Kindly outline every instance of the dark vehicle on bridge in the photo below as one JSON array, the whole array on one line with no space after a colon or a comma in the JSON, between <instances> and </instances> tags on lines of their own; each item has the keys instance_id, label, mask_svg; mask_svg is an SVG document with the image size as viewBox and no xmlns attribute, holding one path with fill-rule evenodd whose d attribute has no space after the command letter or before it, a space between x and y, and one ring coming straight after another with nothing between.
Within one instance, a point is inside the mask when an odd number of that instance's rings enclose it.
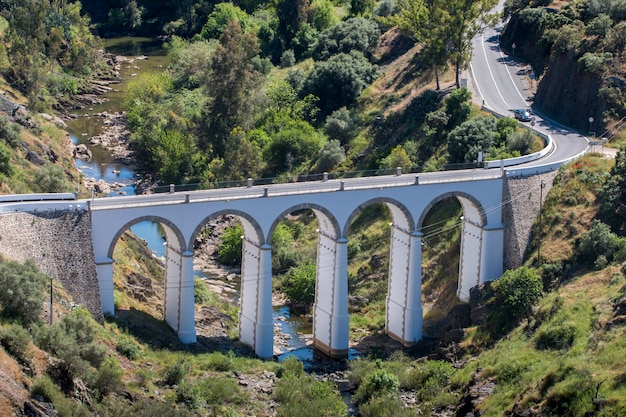
<instances>
[{"instance_id":1,"label":"dark vehicle on bridge","mask_svg":"<svg viewBox=\"0 0 626 417\"><path fill-rule=\"evenodd\" d=\"M513 110L513 111L515 118L523 122L526 122L531 121L531 115L529 111L525 109L515 109L517 110Z\"/></svg>"}]
</instances>

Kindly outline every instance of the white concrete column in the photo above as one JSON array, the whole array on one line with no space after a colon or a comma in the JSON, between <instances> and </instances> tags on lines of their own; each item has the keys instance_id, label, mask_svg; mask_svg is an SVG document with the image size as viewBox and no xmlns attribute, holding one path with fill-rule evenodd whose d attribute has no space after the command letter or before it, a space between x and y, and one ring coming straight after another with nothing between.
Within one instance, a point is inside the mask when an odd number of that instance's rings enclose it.
<instances>
[{"instance_id":1,"label":"white concrete column","mask_svg":"<svg viewBox=\"0 0 626 417\"><path fill-rule=\"evenodd\" d=\"M403 337L404 344L412 344L420 340L422 336L422 324L423 314L421 294L422 280L421 269L422 257L422 238L423 234L419 231L412 231L410 238L408 282L407 289L405 315L405 323Z\"/></svg>"},{"instance_id":2,"label":"white concrete column","mask_svg":"<svg viewBox=\"0 0 626 417\"><path fill-rule=\"evenodd\" d=\"M348 302L348 255L347 244L348 240L344 238L340 238L336 242L334 282L333 291L333 308L331 320L331 330L330 357L342 357L347 356L349 344L349 325Z\"/></svg>"},{"instance_id":3,"label":"white concrete column","mask_svg":"<svg viewBox=\"0 0 626 417\"><path fill-rule=\"evenodd\" d=\"M101 260L96 260L96 266L102 310L104 315L115 315L114 294L113 265L114 259L106 258Z\"/></svg>"},{"instance_id":4,"label":"white concrete column","mask_svg":"<svg viewBox=\"0 0 626 417\"><path fill-rule=\"evenodd\" d=\"M421 244L422 232L414 231L410 233L395 226L391 226L391 239L388 294L387 303L386 331L388 335L406 345L410 345L421 339L422 330L421 279L421 263L422 251Z\"/></svg>"},{"instance_id":5,"label":"white concrete column","mask_svg":"<svg viewBox=\"0 0 626 417\"><path fill-rule=\"evenodd\" d=\"M459 278L457 292L458 298L462 301L469 301L469 294L471 288L479 284L479 279L481 272L481 263L483 246L482 241L482 227L464 217L462 219L463 224L462 231L460 255Z\"/></svg>"},{"instance_id":6,"label":"white concrete column","mask_svg":"<svg viewBox=\"0 0 626 417\"><path fill-rule=\"evenodd\" d=\"M488 225L482 228L482 238L481 261L480 273L478 281L479 284L499 278L503 274L504 262L504 226L500 224L496 225Z\"/></svg>"},{"instance_id":7,"label":"white concrete column","mask_svg":"<svg viewBox=\"0 0 626 417\"><path fill-rule=\"evenodd\" d=\"M314 345L323 352L332 357L344 357L348 354L349 331L348 298L347 247L347 239L341 238L336 240L322 233L318 233L318 240L316 274L316 292L314 308L314 322L313 326L314 338Z\"/></svg>"},{"instance_id":8,"label":"white concrete column","mask_svg":"<svg viewBox=\"0 0 626 417\"><path fill-rule=\"evenodd\" d=\"M174 331L179 332L180 315L181 281L182 257L180 252L168 244L166 245L165 266L165 293L164 318L166 322Z\"/></svg>"},{"instance_id":9,"label":"white concrete column","mask_svg":"<svg viewBox=\"0 0 626 417\"><path fill-rule=\"evenodd\" d=\"M239 336L240 341L254 348L256 354L262 358L271 358L273 354L272 292L272 258L272 246L266 244L260 246L244 238L243 243L241 290L240 295Z\"/></svg>"},{"instance_id":10,"label":"white concrete column","mask_svg":"<svg viewBox=\"0 0 626 417\"><path fill-rule=\"evenodd\" d=\"M257 309L256 338L254 346L256 354L262 358L271 358L273 355L273 337L274 333L272 315L272 245L265 244L260 247L260 263L257 302Z\"/></svg>"},{"instance_id":11,"label":"white concrete column","mask_svg":"<svg viewBox=\"0 0 626 417\"><path fill-rule=\"evenodd\" d=\"M184 251L181 257L181 274L179 296L179 321L177 334L181 342L187 344L196 342L195 315L194 288L193 251Z\"/></svg>"}]
</instances>

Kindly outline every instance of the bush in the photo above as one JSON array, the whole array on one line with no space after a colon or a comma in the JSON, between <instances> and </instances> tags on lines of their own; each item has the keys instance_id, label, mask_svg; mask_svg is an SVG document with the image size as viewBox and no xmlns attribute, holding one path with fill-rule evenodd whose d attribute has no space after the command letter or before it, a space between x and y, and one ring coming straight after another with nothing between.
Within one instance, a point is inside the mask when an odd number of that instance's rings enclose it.
<instances>
[{"instance_id":1,"label":"bush","mask_svg":"<svg viewBox=\"0 0 626 417\"><path fill-rule=\"evenodd\" d=\"M176 385L183 381L184 377L188 374L189 370L189 365L184 358L183 358L168 366L164 369L163 374L164 383L168 385Z\"/></svg>"},{"instance_id":2,"label":"bush","mask_svg":"<svg viewBox=\"0 0 626 417\"><path fill-rule=\"evenodd\" d=\"M536 345L538 349L547 350L549 349L554 350L565 350L571 348L576 340L577 332L577 328L575 323L569 321L567 322L560 322L544 326L537 332L536 339Z\"/></svg>"},{"instance_id":3,"label":"bush","mask_svg":"<svg viewBox=\"0 0 626 417\"><path fill-rule=\"evenodd\" d=\"M198 278L194 278L194 304L204 305L208 303L213 300L213 293L209 289L204 280Z\"/></svg>"},{"instance_id":4,"label":"bush","mask_svg":"<svg viewBox=\"0 0 626 417\"><path fill-rule=\"evenodd\" d=\"M64 388L71 388L73 378L86 374L90 367L99 368L106 358L107 351L105 346L95 340L96 330L94 321L86 310L78 308L63 317L61 321L51 326L40 326L35 329L35 341L38 346L58 357L61 361L56 368L57 381L62 384L69 384Z\"/></svg>"},{"instance_id":5,"label":"bush","mask_svg":"<svg viewBox=\"0 0 626 417\"><path fill-rule=\"evenodd\" d=\"M579 261L593 264L596 269L604 267L607 263L611 261L619 246L619 239L615 234L611 232L610 227L606 224L596 219L592 223L589 230L582 235L576 246L576 251ZM599 260L602 256L605 260Z\"/></svg>"},{"instance_id":6,"label":"bush","mask_svg":"<svg viewBox=\"0 0 626 417\"><path fill-rule=\"evenodd\" d=\"M507 148L508 152L513 152L518 151L520 155L525 155L530 153L534 144L535 138L534 134L529 130L524 129L523 131L517 131L511 134L506 140Z\"/></svg>"},{"instance_id":7,"label":"bush","mask_svg":"<svg viewBox=\"0 0 626 417\"><path fill-rule=\"evenodd\" d=\"M136 343L128 336L122 336L118 341L116 345L116 350L121 354L130 360L136 360L140 358L142 353L141 347Z\"/></svg>"},{"instance_id":8,"label":"bush","mask_svg":"<svg viewBox=\"0 0 626 417\"><path fill-rule=\"evenodd\" d=\"M287 285L284 289L284 292L291 302L296 303L302 303L308 306L312 305L315 299L316 275L316 265L312 263L306 263L306 264L296 267L290 269L288 273L288 278Z\"/></svg>"},{"instance_id":9,"label":"bush","mask_svg":"<svg viewBox=\"0 0 626 417\"><path fill-rule=\"evenodd\" d=\"M19 362L24 364L28 363L32 355L30 348L31 337L28 331L21 326L14 324L12 324L0 330L0 344L5 350L8 353L12 356Z\"/></svg>"},{"instance_id":10,"label":"bush","mask_svg":"<svg viewBox=\"0 0 626 417\"><path fill-rule=\"evenodd\" d=\"M398 393L399 383L398 377L383 369L377 369L368 375L364 382L359 386L353 400L358 404L362 404L367 402L374 397L381 397L387 395L394 395Z\"/></svg>"},{"instance_id":11,"label":"bush","mask_svg":"<svg viewBox=\"0 0 626 417\"><path fill-rule=\"evenodd\" d=\"M377 78L379 74L377 66L371 64L361 52L355 50L348 53L340 53L331 57L326 61L320 61L316 62L313 69L309 74L303 86L304 95L311 94L319 98L319 106L322 114L326 115L344 106L349 106L356 100L363 90Z\"/></svg>"},{"instance_id":12,"label":"bush","mask_svg":"<svg viewBox=\"0 0 626 417\"><path fill-rule=\"evenodd\" d=\"M185 381L179 384L176 389L176 402L185 404L190 409L201 409L212 408L216 409L217 407L226 403L240 403L244 399L236 380L231 378L220 377L218 376L189 382Z\"/></svg>"},{"instance_id":13,"label":"bush","mask_svg":"<svg viewBox=\"0 0 626 417\"><path fill-rule=\"evenodd\" d=\"M96 390L100 397L106 396L110 393L120 391L123 387L122 376L123 372L116 361L111 359L106 361L102 367L96 372L92 382L90 385L92 389Z\"/></svg>"},{"instance_id":14,"label":"bush","mask_svg":"<svg viewBox=\"0 0 626 417\"><path fill-rule=\"evenodd\" d=\"M366 417L416 417L420 415L417 411L405 407L401 399L396 396L388 395L385 395L373 398L359 407L359 415Z\"/></svg>"},{"instance_id":15,"label":"bush","mask_svg":"<svg viewBox=\"0 0 626 417\"><path fill-rule=\"evenodd\" d=\"M46 164L36 171L34 181L39 192L44 193L60 193L73 191L72 185L63 169L56 165L52 164Z\"/></svg>"},{"instance_id":16,"label":"bush","mask_svg":"<svg viewBox=\"0 0 626 417\"><path fill-rule=\"evenodd\" d=\"M242 257L242 245L243 245L241 236L245 233L241 224L237 224L226 228L222 236L222 242L219 247L218 252L218 261L221 263L231 265L240 264Z\"/></svg>"},{"instance_id":17,"label":"bush","mask_svg":"<svg viewBox=\"0 0 626 417\"><path fill-rule=\"evenodd\" d=\"M0 174L4 174L5 176L9 177L13 175L14 169L11 163L11 151L3 144L5 143L0 142Z\"/></svg>"},{"instance_id":18,"label":"bush","mask_svg":"<svg viewBox=\"0 0 626 417\"><path fill-rule=\"evenodd\" d=\"M8 117L0 114L0 139L4 140L4 142L14 148L16 148L22 145L22 140L20 134L21 129L19 124L11 122Z\"/></svg>"},{"instance_id":19,"label":"bush","mask_svg":"<svg viewBox=\"0 0 626 417\"><path fill-rule=\"evenodd\" d=\"M316 44L313 49L312 54L314 60L319 61L327 60L334 55L341 53L349 53L352 51L358 51L366 55L377 45L380 35L380 31L377 25L374 21L363 18L351 18L341 23L325 30L320 33Z\"/></svg>"},{"instance_id":20,"label":"bush","mask_svg":"<svg viewBox=\"0 0 626 417\"><path fill-rule=\"evenodd\" d=\"M490 148L496 144L496 119L493 117L478 117L468 120L455 128L448 134L448 150L451 163L456 163L473 162L477 161L479 150L486 154Z\"/></svg>"},{"instance_id":21,"label":"bush","mask_svg":"<svg viewBox=\"0 0 626 417\"><path fill-rule=\"evenodd\" d=\"M533 270L527 267L522 267L515 270L509 270L505 272L499 280L494 283L492 287L501 301L504 314L514 319L519 319L529 314L532 307L539 299L541 295L543 286L542 281L538 274Z\"/></svg>"},{"instance_id":22,"label":"bush","mask_svg":"<svg viewBox=\"0 0 626 417\"><path fill-rule=\"evenodd\" d=\"M352 136L355 129L355 123L352 119L350 112L346 107L341 107L328 116L325 123L324 130L325 134L329 136L330 139L336 139L342 144L347 144Z\"/></svg>"},{"instance_id":23,"label":"bush","mask_svg":"<svg viewBox=\"0 0 626 417\"><path fill-rule=\"evenodd\" d=\"M274 390L274 396L280 407L277 413L277 417L318 417L322 416L331 417L342 417L347 415L347 406L331 382L316 381L313 377L304 374L301 362L296 359L289 358L285 363L287 369L282 373L282 377L277 383Z\"/></svg>"},{"instance_id":24,"label":"bush","mask_svg":"<svg viewBox=\"0 0 626 417\"><path fill-rule=\"evenodd\" d=\"M0 314L5 317L16 320L25 325L36 322L39 319L43 309L43 303L45 296L45 289L49 280L48 276L40 272L32 260L28 260L23 264L12 261L6 261L0 257Z\"/></svg>"},{"instance_id":25,"label":"bush","mask_svg":"<svg viewBox=\"0 0 626 417\"><path fill-rule=\"evenodd\" d=\"M338 140L332 139L325 144L319 154L316 169L319 172L326 172L331 171L335 167L341 163L346 159L345 151Z\"/></svg>"},{"instance_id":26,"label":"bush","mask_svg":"<svg viewBox=\"0 0 626 417\"><path fill-rule=\"evenodd\" d=\"M294 51L290 49L288 49L283 52L281 56L280 65L281 68L285 68L292 67L296 62Z\"/></svg>"}]
</instances>

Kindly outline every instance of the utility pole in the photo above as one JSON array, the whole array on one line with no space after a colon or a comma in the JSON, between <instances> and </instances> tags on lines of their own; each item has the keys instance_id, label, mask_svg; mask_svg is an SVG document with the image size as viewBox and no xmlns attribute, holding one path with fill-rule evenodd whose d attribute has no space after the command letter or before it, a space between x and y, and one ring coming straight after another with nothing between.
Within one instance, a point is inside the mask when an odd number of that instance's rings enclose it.
<instances>
[{"instance_id":1,"label":"utility pole","mask_svg":"<svg viewBox=\"0 0 626 417\"><path fill-rule=\"evenodd\" d=\"M542 223L542 212L543 194L543 190L545 187L545 183L541 180L540 191L539 214L538 227L539 231L538 232L538 247L537 262L537 266L541 266L541 245Z\"/></svg>"},{"instance_id":2,"label":"utility pole","mask_svg":"<svg viewBox=\"0 0 626 417\"><path fill-rule=\"evenodd\" d=\"M50 310L49 323L51 327L53 323L53 281L51 276L50 278Z\"/></svg>"}]
</instances>

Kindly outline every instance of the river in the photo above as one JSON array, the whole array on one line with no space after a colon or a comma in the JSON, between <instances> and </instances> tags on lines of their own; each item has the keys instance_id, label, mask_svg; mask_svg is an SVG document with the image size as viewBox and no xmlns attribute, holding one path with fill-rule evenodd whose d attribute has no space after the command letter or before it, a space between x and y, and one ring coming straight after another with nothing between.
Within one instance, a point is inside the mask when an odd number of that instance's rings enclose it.
<instances>
[{"instance_id":1,"label":"river","mask_svg":"<svg viewBox=\"0 0 626 417\"><path fill-rule=\"evenodd\" d=\"M137 175L136 167L115 160L105 148L90 144L89 139L102 133L104 127L103 118L95 115L105 113L115 113L121 110L128 81L146 71L161 71L168 65L169 59L161 41L149 38L124 37L105 40L105 47L108 52L130 58L143 56L149 59L139 59L123 64L120 70L121 83L111 85L112 90L103 95L107 102L74 112L79 117L68 122L68 131L74 144L85 144L92 153L92 158L88 161L76 158L76 166L87 178L92 177L97 181L101 179L109 183L121 183L125 185L110 194L113 195L135 195L134 181ZM284 336L285 345L280 348L288 354L292 352L303 360L313 359L312 349L307 347L307 340L302 333L311 333L311 325L301 316L291 314L287 306L276 306L273 310L274 324ZM151 222L141 222L131 227L132 232L145 241L156 257L165 257L164 239L157 223ZM195 266L195 277L208 280L220 280L224 277L208 276ZM239 294L238 286L232 301L237 303Z\"/></svg>"}]
</instances>

